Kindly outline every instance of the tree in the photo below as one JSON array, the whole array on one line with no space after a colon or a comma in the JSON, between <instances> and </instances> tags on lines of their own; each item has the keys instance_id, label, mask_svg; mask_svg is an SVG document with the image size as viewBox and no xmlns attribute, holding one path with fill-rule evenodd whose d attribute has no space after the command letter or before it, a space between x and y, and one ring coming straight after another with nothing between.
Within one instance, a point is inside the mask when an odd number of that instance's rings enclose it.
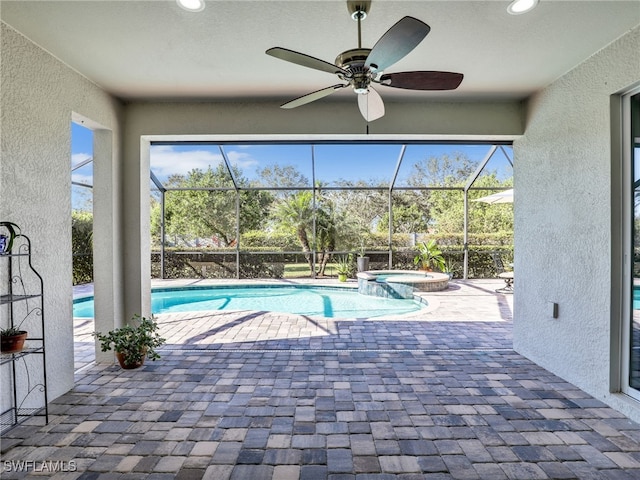
<instances>
[{"instance_id":1,"label":"tree","mask_svg":"<svg viewBox=\"0 0 640 480\"><path fill-rule=\"evenodd\" d=\"M295 231L310 268L310 272L313 272L313 262L310 253L311 251L308 231L313 227L313 207L312 203L313 195L311 191L300 191L275 204L275 208L273 212L274 217L280 224L280 228L290 229Z\"/></svg>"},{"instance_id":2,"label":"tree","mask_svg":"<svg viewBox=\"0 0 640 480\"><path fill-rule=\"evenodd\" d=\"M224 164L220 164L214 168L210 167L206 170L194 169L186 175L172 175L166 183L168 191L165 195L165 229L168 234L188 236L200 238L213 238L222 246L233 246L236 241L236 194L233 181ZM262 228L264 224L269 206L274 199L268 192L252 190L239 190L240 210L240 232ZM248 187L249 183L238 168L234 166L233 171L238 187Z\"/></svg>"},{"instance_id":3,"label":"tree","mask_svg":"<svg viewBox=\"0 0 640 480\"><path fill-rule=\"evenodd\" d=\"M339 219L339 215L331 198L325 194L319 183L316 198L316 250L319 254L319 268L318 275L324 276L326 267L335 250L339 234L339 229L345 227Z\"/></svg>"},{"instance_id":4,"label":"tree","mask_svg":"<svg viewBox=\"0 0 640 480\"><path fill-rule=\"evenodd\" d=\"M93 282L93 216L92 212L72 210L72 245L73 267L73 285Z\"/></svg>"},{"instance_id":5,"label":"tree","mask_svg":"<svg viewBox=\"0 0 640 480\"><path fill-rule=\"evenodd\" d=\"M513 230L513 210L511 204L488 204L472 201L475 199L487 194L487 190L479 190L479 188L511 187L511 179L499 181L494 172L477 178L473 186L476 190L469 190L469 223L468 232L473 233L490 233L509 231ZM443 190L431 192L431 214L438 233L459 233L464 231L464 213L463 192L459 190ZM464 182L460 182L460 188L464 187Z\"/></svg>"},{"instance_id":6,"label":"tree","mask_svg":"<svg viewBox=\"0 0 640 480\"><path fill-rule=\"evenodd\" d=\"M430 195L426 192L414 191L398 191L393 193L392 202L392 231L395 233L403 233L426 232L431 219L429 215L429 207L427 201ZM387 209L383 215L378 226L378 231L382 232L386 232L389 226L389 213Z\"/></svg>"},{"instance_id":7,"label":"tree","mask_svg":"<svg viewBox=\"0 0 640 480\"><path fill-rule=\"evenodd\" d=\"M290 188L294 189L311 185L311 184L307 177L303 174L293 165L281 165L273 164L257 170L257 173L261 180L261 185L267 187L286 188Z\"/></svg>"},{"instance_id":8,"label":"tree","mask_svg":"<svg viewBox=\"0 0 640 480\"><path fill-rule=\"evenodd\" d=\"M339 221L339 236L345 245L337 248L340 250L345 249L352 249L359 246L364 240L366 245L366 238L371 232L380 227L380 219L388 216L388 187L381 184L363 180L358 182L340 181L336 184L342 190L325 190L322 196L331 200Z\"/></svg>"},{"instance_id":9,"label":"tree","mask_svg":"<svg viewBox=\"0 0 640 480\"><path fill-rule=\"evenodd\" d=\"M432 156L415 163L407 181L410 186L423 188L430 186L458 186L470 178L477 166L466 154L459 152L454 152L452 155L444 154L438 157Z\"/></svg>"}]
</instances>

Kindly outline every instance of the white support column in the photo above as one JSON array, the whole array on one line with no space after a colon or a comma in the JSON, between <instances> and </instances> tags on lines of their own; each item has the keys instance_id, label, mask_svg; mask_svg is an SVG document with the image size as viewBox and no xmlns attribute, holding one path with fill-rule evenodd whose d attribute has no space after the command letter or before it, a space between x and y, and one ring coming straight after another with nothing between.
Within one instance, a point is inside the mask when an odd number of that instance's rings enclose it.
<instances>
[{"instance_id":1,"label":"white support column","mask_svg":"<svg viewBox=\"0 0 640 480\"><path fill-rule=\"evenodd\" d=\"M122 279L122 265L119 250L121 243L119 196L119 164L114 161L118 149L114 146L112 131L98 127L94 129L94 158L93 219L94 304L95 331L106 332L124 323L122 290L120 286ZM95 351L96 362L101 363L113 362L113 352L100 352L100 345L96 342Z\"/></svg>"}]
</instances>

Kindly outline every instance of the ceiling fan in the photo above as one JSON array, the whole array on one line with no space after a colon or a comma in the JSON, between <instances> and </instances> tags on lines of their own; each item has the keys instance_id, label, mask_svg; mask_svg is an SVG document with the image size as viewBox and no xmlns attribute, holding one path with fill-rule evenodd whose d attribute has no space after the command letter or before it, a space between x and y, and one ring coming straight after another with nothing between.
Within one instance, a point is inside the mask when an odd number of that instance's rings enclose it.
<instances>
[{"instance_id":1,"label":"ceiling fan","mask_svg":"<svg viewBox=\"0 0 640 480\"><path fill-rule=\"evenodd\" d=\"M347 0L347 7L352 17L358 23L358 48L347 50L339 54L333 64L311 56L281 47L274 47L265 51L268 55L306 67L334 74L343 82L302 96L283 104L280 108L291 109L321 99L343 88L351 86L358 97L358 106L363 117L369 122L373 121L383 116L385 112L383 100L371 84L411 90L452 90L457 88L463 80L463 74L443 71L412 71L384 74L384 70L400 60L414 49L426 36L430 30L429 26L416 18L405 16L390 28L371 49L361 47L361 22L366 18L372 0Z\"/></svg>"}]
</instances>

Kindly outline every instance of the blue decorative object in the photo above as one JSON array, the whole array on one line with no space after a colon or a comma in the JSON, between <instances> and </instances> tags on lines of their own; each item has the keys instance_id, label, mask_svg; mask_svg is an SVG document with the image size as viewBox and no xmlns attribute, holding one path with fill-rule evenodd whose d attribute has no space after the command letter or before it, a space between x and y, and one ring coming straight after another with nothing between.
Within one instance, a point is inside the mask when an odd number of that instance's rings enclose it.
<instances>
[{"instance_id":1,"label":"blue decorative object","mask_svg":"<svg viewBox=\"0 0 640 480\"><path fill-rule=\"evenodd\" d=\"M0 235L0 255L5 255L8 251L9 238L7 235L1 234Z\"/></svg>"}]
</instances>

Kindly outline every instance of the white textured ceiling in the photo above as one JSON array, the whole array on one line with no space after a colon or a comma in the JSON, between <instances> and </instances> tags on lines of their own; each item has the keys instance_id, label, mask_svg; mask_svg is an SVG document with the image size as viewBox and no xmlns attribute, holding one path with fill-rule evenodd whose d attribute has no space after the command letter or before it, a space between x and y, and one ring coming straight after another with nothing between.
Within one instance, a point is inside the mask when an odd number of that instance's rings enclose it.
<instances>
[{"instance_id":1,"label":"white textured ceiling","mask_svg":"<svg viewBox=\"0 0 640 480\"><path fill-rule=\"evenodd\" d=\"M282 61L266 55L265 50L274 46L286 47L331 62L342 51L357 47L357 25L348 14L345 1L208 0L204 12L190 13L179 8L173 0L139 1L101 1L1 0L0 17L6 23L109 92L124 99L289 99L337 83L335 76ZM403 16L411 15L431 25L431 32L421 44L401 61L387 69L387 73L414 70L444 70L464 73L465 79L458 90L451 92L410 92L384 87L378 88L383 97L458 99L521 99L544 87L640 23L640 1L542 0L535 10L525 15L511 16L505 11L509 1L407 1L373 0L369 15L362 25L363 47L371 47L384 32ZM349 95L347 89L335 95Z\"/></svg>"}]
</instances>

